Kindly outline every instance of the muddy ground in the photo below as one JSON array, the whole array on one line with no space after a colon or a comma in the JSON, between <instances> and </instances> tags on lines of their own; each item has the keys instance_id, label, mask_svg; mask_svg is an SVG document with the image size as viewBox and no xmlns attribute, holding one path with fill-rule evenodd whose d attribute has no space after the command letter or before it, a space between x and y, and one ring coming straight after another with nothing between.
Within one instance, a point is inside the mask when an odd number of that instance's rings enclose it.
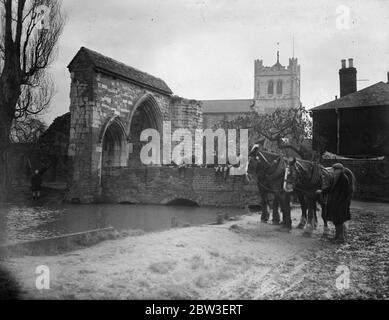
<instances>
[{"instance_id":1,"label":"muddy ground","mask_svg":"<svg viewBox=\"0 0 389 320\"><path fill-rule=\"evenodd\" d=\"M179 229L149 234L136 233L123 239L108 241L89 248L51 257L25 257L3 261L3 266L19 286L19 297L23 299L389 299L389 204L355 203L353 205L353 220L349 225L348 243L344 245L334 245L321 237L322 226L309 238L303 237L301 230L294 229L291 233L281 233L275 225L261 224L259 215L245 216L239 220L219 226L205 226ZM42 264L50 268L50 290L36 290L36 268ZM339 276L346 276L345 269L350 271L350 282L339 282ZM293 211L294 225L299 224L299 209ZM340 274L335 273L341 265Z\"/></svg>"}]
</instances>

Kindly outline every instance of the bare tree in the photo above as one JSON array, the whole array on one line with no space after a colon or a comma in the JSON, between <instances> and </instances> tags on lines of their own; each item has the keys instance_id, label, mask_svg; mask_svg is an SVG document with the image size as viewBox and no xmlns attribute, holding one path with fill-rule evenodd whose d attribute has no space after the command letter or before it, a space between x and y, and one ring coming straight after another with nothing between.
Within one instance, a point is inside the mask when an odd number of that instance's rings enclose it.
<instances>
[{"instance_id":1,"label":"bare tree","mask_svg":"<svg viewBox=\"0 0 389 320\"><path fill-rule=\"evenodd\" d=\"M47 88L51 79L47 77L46 70L53 61L55 57L57 43L64 27L65 19L62 13L60 0L0 0L0 151L0 184L2 188L8 187L7 170L7 151L9 144L12 124L16 118L25 118L30 114L36 115L46 108L50 101L52 95L48 94Z\"/></svg>"},{"instance_id":2,"label":"bare tree","mask_svg":"<svg viewBox=\"0 0 389 320\"><path fill-rule=\"evenodd\" d=\"M312 121L308 112L302 105L298 108L283 109L279 108L272 113L255 113L248 115L242 116L230 121L222 121L216 124L215 128L219 127L226 129L249 129L249 133L250 143L252 144L262 138L266 139L277 144L280 149L290 149L292 150L303 158L306 158L307 151L303 144L306 140L312 138Z\"/></svg>"},{"instance_id":3,"label":"bare tree","mask_svg":"<svg viewBox=\"0 0 389 320\"><path fill-rule=\"evenodd\" d=\"M30 116L25 119L15 119L13 127L12 125L10 137L13 143L38 143L39 139L46 130L47 128L46 124L40 119L35 117Z\"/></svg>"}]
</instances>

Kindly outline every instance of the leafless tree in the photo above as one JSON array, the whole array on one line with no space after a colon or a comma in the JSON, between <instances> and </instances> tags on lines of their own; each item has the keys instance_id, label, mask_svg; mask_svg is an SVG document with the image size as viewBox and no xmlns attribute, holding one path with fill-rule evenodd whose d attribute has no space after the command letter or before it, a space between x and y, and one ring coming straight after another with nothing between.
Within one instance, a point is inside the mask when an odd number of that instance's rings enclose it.
<instances>
[{"instance_id":1,"label":"leafless tree","mask_svg":"<svg viewBox=\"0 0 389 320\"><path fill-rule=\"evenodd\" d=\"M38 114L44 110L50 102L50 79L47 75L47 69L54 60L56 52L56 46L63 29L65 22L60 0L0 0L0 151L0 189L4 190L8 186L7 171L7 151L10 141L10 134L12 125L15 119Z\"/></svg>"},{"instance_id":2,"label":"leafless tree","mask_svg":"<svg viewBox=\"0 0 389 320\"><path fill-rule=\"evenodd\" d=\"M215 128L234 129L249 129L249 135L250 143L252 144L262 138L277 143L279 149L291 149L301 157L306 158L306 154L308 151L303 144L307 139L312 139L312 120L307 110L302 106L295 108L285 109L279 108L271 113L258 113L254 112L250 115L241 116L231 121L222 121L216 124Z\"/></svg>"},{"instance_id":3,"label":"leafless tree","mask_svg":"<svg viewBox=\"0 0 389 320\"><path fill-rule=\"evenodd\" d=\"M30 116L25 119L16 119L11 129L10 138L13 143L29 143L33 144L38 142L42 134L46 131L47 127L45 123L41 119L34 117Z\"/></svg>"}]
</instances>

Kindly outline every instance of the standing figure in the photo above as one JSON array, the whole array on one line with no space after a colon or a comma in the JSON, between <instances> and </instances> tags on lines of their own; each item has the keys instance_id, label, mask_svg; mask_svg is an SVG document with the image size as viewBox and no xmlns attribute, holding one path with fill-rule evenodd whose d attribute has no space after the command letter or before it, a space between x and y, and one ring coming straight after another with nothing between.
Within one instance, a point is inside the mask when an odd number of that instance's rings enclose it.
<instances>
[{"instance_id":1,"label":"standing figure","mask_svg":"<svg viewBox=\"0 0 389 320\"><path fill-rule=\"evenodd\" d=\"M350 207L352 195L354 190L353 182L353 176L350 176L342 164L336 164L333 166L334 172L334 178L332 184L327 188L322 190L323 194L328 194L326 215L326 219L334 224L336 229L335 237L333 241L340 244L345 242L345 222L350 221L351 219Z\"/></svg>"},{"instance_id":2,"label":"standing figure","mask_svg":"<svg viewBox=\"0 0 389 320\"><path fill-rule=\"evenodd\" d=\"M42 180L43 176L46 172L51 166L52 165L47 166L43 169L39 170L37 169L33 170L30 162L29 160L29 165L32 172L31 181L30 179L31 184L31 188L32 194L34 200L38 200L41 196L42 186Z\"/></svg>"}]
</instances>

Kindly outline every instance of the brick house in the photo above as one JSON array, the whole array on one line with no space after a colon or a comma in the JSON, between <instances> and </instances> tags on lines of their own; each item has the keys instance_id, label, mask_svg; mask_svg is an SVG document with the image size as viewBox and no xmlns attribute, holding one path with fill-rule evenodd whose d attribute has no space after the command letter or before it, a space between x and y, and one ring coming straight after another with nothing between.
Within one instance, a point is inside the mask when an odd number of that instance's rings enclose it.
<instances>
[{"instance_id":1,"label":"brick house","mask_svg":"<svg viewBox=\"0 0 389 320\"><path fill-rule=\"evenodd\" d=\"M349 58L349 68L346 67L346 60L342 60L342 67L339 72L340 76L340 98L317 107L311 110L313 117L313 149L322 153L326 151L340 155L355 158L365 158L389 155L389 73L388 76L388 83L380 82L361 90L357 91L357 71L353 65L353 60Z\"/></svg>"}]
</instances>

